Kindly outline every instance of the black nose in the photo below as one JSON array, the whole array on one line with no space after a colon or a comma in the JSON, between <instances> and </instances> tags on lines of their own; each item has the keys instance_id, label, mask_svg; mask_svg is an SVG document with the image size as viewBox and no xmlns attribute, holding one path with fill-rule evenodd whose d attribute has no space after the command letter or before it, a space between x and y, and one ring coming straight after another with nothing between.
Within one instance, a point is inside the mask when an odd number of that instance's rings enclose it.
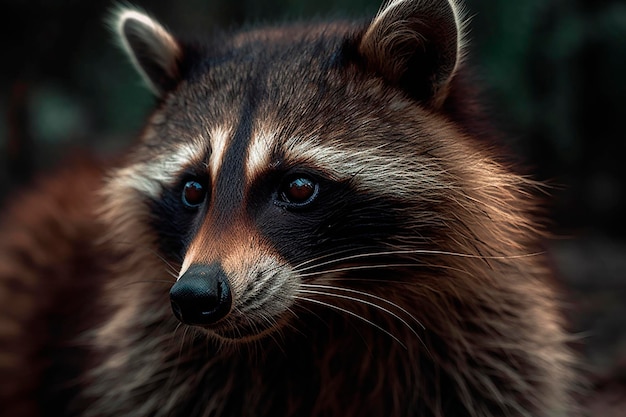
<instances>
[{"instance_id":1,"label":"black nose","mask_svg":"<svg viewBox=\"0 0 626 417\"><path fill-rule=\"evenodd\" d=\"M226 274L218 263L208 265L198 264L190 266L188 270L183 274L170 290L171 305L175 316L182 322L186 324L203 326L213 324L223 318L229 313L232 303L232 297Z\"/></svg>"}]
</instances>

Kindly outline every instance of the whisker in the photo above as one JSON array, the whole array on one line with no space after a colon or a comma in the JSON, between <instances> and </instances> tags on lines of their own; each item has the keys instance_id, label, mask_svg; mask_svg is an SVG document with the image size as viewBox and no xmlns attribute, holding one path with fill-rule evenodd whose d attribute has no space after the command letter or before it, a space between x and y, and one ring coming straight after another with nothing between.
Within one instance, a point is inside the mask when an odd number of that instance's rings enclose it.
<instances>
[{"instance_id":1,"label":"whisker","mask_svg":"<svg viewBox=\"0 0 626 417\"><path fill-rule=\"evenodd\" d=\"M281 350L283 354L287 354L284 349L283 344L284 340L283 333L279 331L277 332L269 331L268 335L273 341L277 348ZM274 328L277 326L277 322L274 318L269 315L265 314L260 314L261 318L268 324L268 328ZM280 337L280 342L279 340Z\"/></svg>"},{"instance_id":2,"label":"whisker","mask_svg":"<svg viewBox=\"0 0 626 417\"><path fill-rule=\"evenodd\" d=\"M132 247L134 251L140 250L146 253L153 255L163 262L167 267L168 273L177 279L178 277L179 268L171 263L170 261L153 248L140 247L136 246L136 242L116 240L112 241L117 245L127 245Z\"/></svg>"},{"instance_id":3,"label":"whisker","mask_svg":"<svg viewBox=\"0 0 626 417\"><path fill-rule=\"evenodd\" d=\"M304 268L293 268L297 272L302 272L323 266L341 262L378 256L401 255L440 255L487 260L502 260L517 259L544 255L546 252L537 252L517 255L497 256L478 255L463 253L438 250L417 249L415 250L405 250L385 251L362 253L339 258L313 265L308 266Z\"/></svg>"},{"instance_id":4,"label":"whisker","mask_svg":"<svg viewBox=\"0 0 626 417\"><path fill-rule=\"evenodd\" d=\"M351 266L333 269L300 274L301 277L308 277L340 272L344 272L357 270L372 269L380 269L398 267L413 267L424 266L421 264L413 264L403 263L401 264L391 264L369 265L361 265Z\"/></svg>"},{"instance_id":5,"label":"whisker","mask_svg":"<svg viewBox=\"0 0 626 417\"><path fill-rule=\"evenodd\" d=\"M426 329L424 325L413 315L407 310L401 306L389 300L379 296L369 293L349 288L317 284L304 284L304 283L300 286L306 287L342 291L350 293L358 294L363 296L372 298L385 303L396 308L408 316L413 320L424 330Z\"/></svg>"},{"instance_id":6,"label":"whisker","mask_svg":"<svg viewBox=\"0 0 626 417\"><path fill-rule=\"evenodd\" d=\"M184 341L185 339L185 335L184 332L180 340L180 345L178 350L178 354L175 360L172 360L171 370L166 378L167 382L167 392L171 392L171 389L175 383L178 374L179 366L181 362ZM179 322L174 329L171 341L172 344L176 340L177 340L175 336L178 330L183 324ZM172 346L172 350L174 347Z\"/></svg>"},{"instance_id":7,"label":"whisker","mask_svg":"<svg viewBox=\"0 0 626 417\"><path fill-rule=\"evenodd\" d=\"M288 328L292 331L297 333L301 335L304 335L304 333L301 329L296 326L292 324L290 320L287 320L284 324L284 326ZM294 309L290 307L286 307L286 311L294 316L295 320L299 322L300 318L297 313ZM305 310L309 313L319 318L316 314L309 309L302 307Z\"/></svg>"},{"instance_id":8,"label":"whisker","mask_svg":"<svg viewBox=\"0 0 626 417\"><path fill-rule=\"evenodd\" d=\"M174 278L176 280L178 280L179 277L178 274L177 274L172 271L166 270L167 274Z\"/></svg>"},{"instance_id":9,"label":"whisker","mask_svg":"<svg viewBox=\"0 0 626 417\"><path fill-rule=\"evenodd\" d=\"M351 249L346 249L338 251L330 251L327 253L322 255L315 258L309 259L300 263L293 268L297 270L303 266L309 264L325 259L333 257L339 255L359 250L363 251L363 248L355 249L357 248L349 248ZM324 265L323 263L318 265ZM305 270L307 269L302 269Z\"/></svg>"},{"instance_id":10,"label":"whisker","mask_svg":"<svg viewBox=\"0 0 626 417\"><path fill-rule=\"evenodd\" d=\"M173 340L177 340L176 338L176 334L181 327L182 326L182 322L178 322L175 327L173 332L172 339Z\"/></svg>"},{"instance_id":11,"label":"whisker","mask_svg":"<svg viewBox=\"0 0 626 417\"><path fill-rule=\"evenodd\" d=\"M182 357L183 348L189 331L191 329L187 326L183 326L183 332L182 336L180 340L180 344L178 358L179 362ZM183 323L179 323L179 325L177 325L177 328L181 327Z\"/></svg>"},{"instance_id":12,"label":"whisker","mask_svg":"<svg viewBox=\"0 0 626 417\"><path fill-rule=\"evenodd\" d=\"M409 329L418 339L425 348L426 346L420 336L414 328L405 320L397 314L392 311L372 302L354 297L338 294L329 293L320 291L302 289L299 291L309 294L315 294L344 299L360 303L371 306L381 311L390 315L399 321ZM402 311L406 312L407 311L401 308ZM414 317L408 313L411 318Z\"/></svg>"},{"instance_id":13,"label":"whisker","mask_svg":"<svg viewBox=\"0 0 626 417\"><path fill-rule=\"evenodd\" d=\"M357 265L334 269L317 271L299 275L302 277L311 277L340 272L348 272L354 270L375 269L399 267L408 267L412 268L423 267L438 268L453 271L472 276L472 272L448 265L434 264L421 262L419 263L396 264L366 265ZM359 279L349 278L342 278L342 281L359 281L378 282L401 283L404 281L394 281L382 279L377 280L370 278Z\"/></svg>"},{"instance_id":14,"label":"whisker","mask_svg":"<svg viewBox=\"0 0 626 417\"><path fill-rule=\"evenodd\" d=\"M163 256L153 249L148 250L158 258L167 266L168 266L169 270L173 275L174 277L178 278L178 272L179 268L177 268L173 265Z\"/></svg>"},{"instance_id":15,"label":"whisker","mask_svg":"<svg viewBox=\"0 0 626 417\"><path fill-rule=\"evenodd\" d=\"M346 314L350 315L363 321L376 328L386 334L393 339L398 343L405 349L408 347L402 342L394 335L385 329L373 322L351 311L335 305L318 300L305 297L297 296L293 297L300 300L306 301L324 306L333 309L340 311Z\"/></svg>"}]
</instances>

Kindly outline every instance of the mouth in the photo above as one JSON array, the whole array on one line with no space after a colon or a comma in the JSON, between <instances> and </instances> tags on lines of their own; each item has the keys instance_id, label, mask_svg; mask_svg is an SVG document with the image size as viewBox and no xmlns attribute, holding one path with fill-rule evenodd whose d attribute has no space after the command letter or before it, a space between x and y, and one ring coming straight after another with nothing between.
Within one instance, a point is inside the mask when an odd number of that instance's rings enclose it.
<instances>
[{"instance_id":1,"label":"mouth","mask_svg":"<svg viewBox=\"0 0 626 417\"><path fill-rule=\"evenodd\" d=\"M262 323L256 322L249 318L241 317L228 317L213 325L201 326L203 325L193 325L193 327L207 335L223 342L236 343L245 343L260 340L272 333L279 330L283 324L283 320L266 319Z\"/></svg>"}]
</instances>

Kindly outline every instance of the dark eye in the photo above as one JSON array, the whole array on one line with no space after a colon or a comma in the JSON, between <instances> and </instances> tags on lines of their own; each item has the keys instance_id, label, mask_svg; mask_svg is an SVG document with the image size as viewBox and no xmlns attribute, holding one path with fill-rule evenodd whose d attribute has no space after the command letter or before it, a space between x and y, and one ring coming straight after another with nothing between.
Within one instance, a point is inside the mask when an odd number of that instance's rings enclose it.
<instances>
[{"instance_id":1,"label":"dark eye","mask_svg":"<svg viewBox=\"0 0 626 417\"><path fill-rule=\"evenodd\" d=\"M316 182L305 176L298 176L289 179L281 188L279 195L283 203L286 203L293 206L303 206L309 204L317 197L319 186Z\"/></svg>"},{"instance_id":2,"label":"dark eye","mask_svg":"<svg viewBox=\"0 0 626 417\"><path fill-rule=\"evenodd\" d=\"M182 201L184 205L190 208L195 208L201 205L204 201L206 197L207 191L205 186L200 183L196 181L189 181L184 184L182 195Z\"/></svg>"}]
</instances>

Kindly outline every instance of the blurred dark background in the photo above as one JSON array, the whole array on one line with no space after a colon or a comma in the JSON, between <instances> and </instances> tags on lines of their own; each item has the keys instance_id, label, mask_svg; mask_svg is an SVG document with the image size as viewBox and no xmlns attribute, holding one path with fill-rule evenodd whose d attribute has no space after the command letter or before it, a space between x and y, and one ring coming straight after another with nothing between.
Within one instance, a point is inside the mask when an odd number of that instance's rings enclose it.
<instances>
[{"instance_id":1,"label":"blurred dark background","mask_svg":"<svg viewBox=\"0 0 626 417\"><path fill-rule=\"evenodd\" d=\"M626 0L466 0L470 26L470 60L484 85L488 104L512 149L537 177L552 184L551 229L557 237L548 246L569 301L568 312L573 328L582 340L576 346L588 360L591 382L598 390L591 400L596 416L624 415L618 404L626 405L626 259L626 127ZM0 0L0 14L3 18L0 83L0 169L0 202L11 198L11 191L21 187L37 173L55 166L76 149L90 149L102 155L113 154L128 144L152 105L152 98L113 41L113 37L104 23L114 3L108 0ZM366 17L374 15L381 0L191 0L183 1L134 1L175 31L193 34L249 23L312 17Z\"/></svg>"}]
</instances>

